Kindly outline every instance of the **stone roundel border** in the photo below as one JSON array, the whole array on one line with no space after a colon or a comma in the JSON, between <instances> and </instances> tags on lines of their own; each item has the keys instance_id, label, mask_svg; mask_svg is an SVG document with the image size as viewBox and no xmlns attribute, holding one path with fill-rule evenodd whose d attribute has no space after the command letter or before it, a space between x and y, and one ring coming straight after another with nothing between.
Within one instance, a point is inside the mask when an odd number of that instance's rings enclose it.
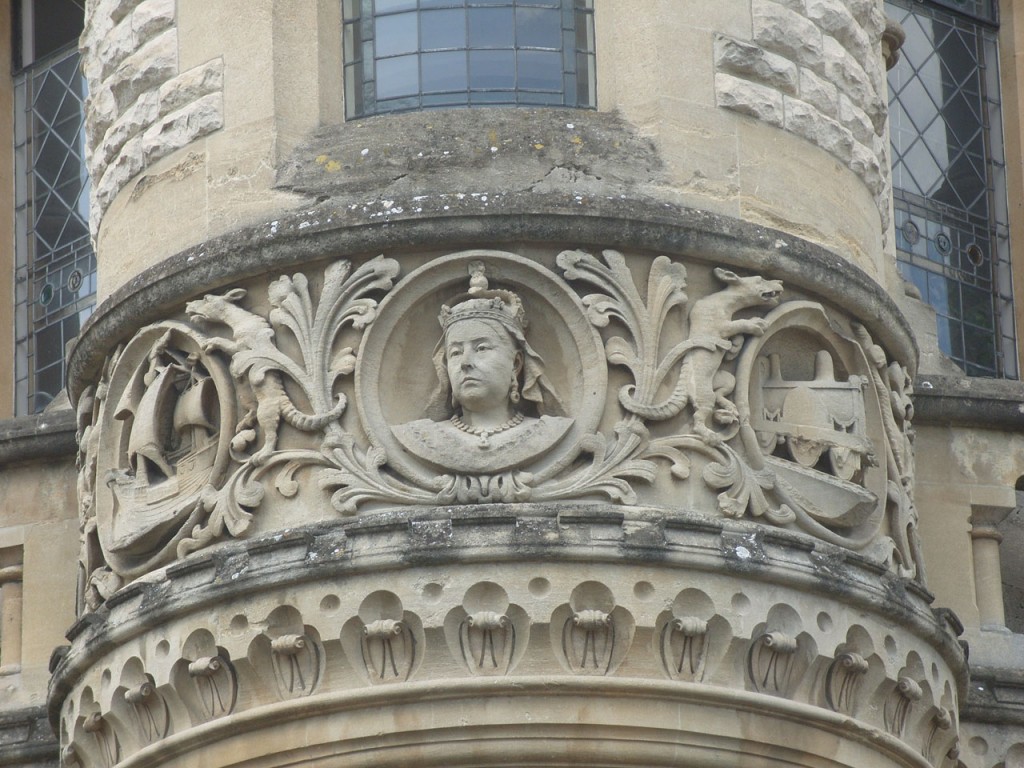
<instances>
[{"instance_id":1,"label":"stone roundel border","mask_svg":"<svg viewBox=\"0 0 1024 768\"><path fill-rule=\"evenodd\" d=\"M729 217L647 200L596 200L584 211L570 201L544 200L545 213L538 213L538 196L522 192L491 203L485 212L443 211L420 206L422 211L371 224L342 204L328 200L310 208L210 240L169 257L114 291L91 315L68 358L68 389L73 404L86 386L97 378L105 356L138 328L179 311L184 301L201 292L212 291L250 277L293 270L300 264L355 255L393 254L408 250L453 252L479 246L514 248L524 243L564 244L571 247L612 248L700 260L782 279L788 287L808 292L854 315L892 356L916 372L918 348L909 324L890 296L862 270L835 253L792 235Z\"/></svg>"},{"instance_id":2,"label":"stone roundel border","mask_svg":"<svg viewBox=\"0 0 1024 768\"><path fill-rule=\"evenodd\" d=\"M575 293L556 275L545 267L507 252L481 249L474 249L451 254L431 261L406 275L379 305L377 319L365 330L359 353L360 364L355 373L356 398L362 422L385 447L391 464L405 475L429 480L433 474L409 459L391 433L378 386L383 366L378 364L387 358L391 340L402 332L402 324L411 311L422 310L424 302L441 293L445 301L465 292L468 285L468 265L479 260L485 263L492 286L510 289L518 293L529 307L547 306L551 320L547 324L549 333L562 337L569 347L575 347L576 358L559 362L569 371L579 371L576 402L570 402L572 413L578 416L568 435L553 449L552 456L557 456L572 448L584 435L596 430L604 409L606 394L606 375L603 344L594 326L586 318L586 309ZM527 338L536 347L544 329L528 316ZM424 315L429 324L440 309L439 303L431 303L426 312L417 311L414 322ZM598 365L584 365L587 358L598 360ZM419 365L429 364L428 350ZM561 392L562 397L568 397L570 392Z\"/></svg>"}]
</instances>

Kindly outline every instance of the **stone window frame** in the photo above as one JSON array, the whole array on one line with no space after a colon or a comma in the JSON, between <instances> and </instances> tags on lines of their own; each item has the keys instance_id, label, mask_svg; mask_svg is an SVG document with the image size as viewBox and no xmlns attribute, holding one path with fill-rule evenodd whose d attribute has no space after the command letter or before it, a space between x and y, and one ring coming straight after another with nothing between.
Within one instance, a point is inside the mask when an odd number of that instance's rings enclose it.
<instances>
[{"instance_id":1,"label":"stone window frame","mask_svg":"<svg viewBox=\"0 0 1024 768\"><path fill-rule=\"evenodd\" d=\"M435 108L498 106L542 106L596 108L596 68L593 0L342 0L345 108L346 119L389 113ZM416 82L416 87L382 99L378 89L382 64ZM488 15L514 17L516 21L506 40L480 39L480 29L501 29L500 25L473 24ZM551 34L553 28L543 23L533 28L536 35L550 39L522 40L529 27L525 11L536 17L560 15L560 34ZM379 28L387 23L393 35L413 33L416 42L396 43L381 50ZM427 56L437 68L430 71L454 74L454 83L425 85L425 78L432 76L425 67ZM455 26L429 25L435 39L428 42L426 19L457 19ZM561 76L546 84L540 81L549 76L548 63L561 58ZM531 86L523 85L529 66L527 57L531 57L535 75L541 75ZM497 76L489 83L481 71L489 59ZM463 28L461 40L457 40L460 23ZM474 71L482 73L474 85ZM502 69L511 61L511 71Z\"/></svg>"}]
</instances>

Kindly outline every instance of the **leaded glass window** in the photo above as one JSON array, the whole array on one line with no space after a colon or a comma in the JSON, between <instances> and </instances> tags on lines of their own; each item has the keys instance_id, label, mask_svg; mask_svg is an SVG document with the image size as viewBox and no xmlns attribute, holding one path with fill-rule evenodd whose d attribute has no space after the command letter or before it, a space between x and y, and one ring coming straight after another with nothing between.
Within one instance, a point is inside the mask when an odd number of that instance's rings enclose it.
<instances>
[{"instance_id":1,"label":"leaded glass window","mask_svg":"<svg viewBox=\"0 0 1024 768\"><path fill-rule=\"evenodd\" d=\"M346 114L348 118L414 109L484 105L545 105L593 107L596 102L593 13L592 0L343 0L344 28Z\"/></svg>"},{"instance_id":2,"label":"leaded glass window","mask_svg":"<svg viewBox=\"0 0 1024 768\"><path fill-rule=\"evenodd\" d=\"M96 262L89 235L88 216L89 181L83 154L85 81L79 69L79 54L75 45L33 63L15 78L15 216L16 236L15 315L16 347L15 370L16 409L19 414L39 412L62 391L65 375L64 360L66 344L75 337L93 308L96 279Z\"/></svg>"},{"instance_id":3,"label":"leaded glass window","mask_svg":"<svg viewBox=\"0 0 1024 768\"><path fill-rule=\"evenodd\" d=\"M990 23L996 11L988 0L948 0L943 6L958 8L965 13L952 13L933 3L902 4L901 0L887 3L887 13L900 23L907 35L897 65L889 72L890 112L896 241L899 268L937 312L939 346L971 376L1017 376L1011 284L996 32Z\"/></svg>"}]
</instances>

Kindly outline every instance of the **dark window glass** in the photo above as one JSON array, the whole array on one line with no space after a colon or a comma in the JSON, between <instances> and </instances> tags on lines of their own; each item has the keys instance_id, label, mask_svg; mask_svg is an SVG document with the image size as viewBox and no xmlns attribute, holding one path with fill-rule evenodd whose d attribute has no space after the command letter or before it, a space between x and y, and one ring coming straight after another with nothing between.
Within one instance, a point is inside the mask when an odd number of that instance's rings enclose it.
<instances>
[{"instance_id":1,"label":"dark window glass","mask_svg":"<svg viewBox=\"0 0 1024 768\"><path fill-rule=\"evenodd\" d=\"M901 23L907 36L898 63L889 73L890 117L897 257L902 274L913 283L936 312L940 348L972 376L1018 376L1010 287L1010 266L1003 156L996 33L990 25L965 17L968 12L983 20L993 20L995 8L985 0L954 0L960 14L952 14L932 2L889 1L886 13Z\"/></svg>"},{"instance_id":2,"label":"dark window glass","mask_svg":"<svg viewBox=\"0 0 1024 768\"><path fill-rule=\"evenodd\" d=\"M15 204L16 223L15 360L16 407L19 414L38 412L60 393L64 383L65 350L93 309L96 265L89 237L88 216L89 182L84 162L83 149L85 83L78 69L79 55L73 47L35 62L15 79L15 159L16 163Z\"/></svg>"},{"instance_id":3,"label":"dark window glass","mask_svg":"<svg viewBox=\"0 0 1024 768\"><path fill-rule=\"evenodd\" d=\"M435 107L495 104L593 107L596 101L594 43L592 2L581 0L343 0L344 23L346 115L350 118L383 112Z\"/></svg>"},{"instance_id":4,"label":"dark window glass","mask_svg":"<svg viewBox=\"0 0 1024 768\"><path fill-rule=\"evenodd\" d=\"M464 49L466 45L466 13L461 9L451 9L449 10L425 11L420 14L421 41L420 50L426 51L436 49Z\"/></svg>"}]
</instances>

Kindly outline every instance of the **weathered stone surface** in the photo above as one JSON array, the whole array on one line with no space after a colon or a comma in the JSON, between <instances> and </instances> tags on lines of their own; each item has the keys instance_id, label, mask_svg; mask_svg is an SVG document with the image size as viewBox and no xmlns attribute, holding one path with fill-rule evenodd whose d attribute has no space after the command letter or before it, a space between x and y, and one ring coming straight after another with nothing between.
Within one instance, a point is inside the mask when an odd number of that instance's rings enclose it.
<instances>
[{"instance_id":1,"label":"weathered stone surface","mask_svg":"<svg viewBox=\"0 0 1024 768\"><path fill-rule=\"evenodd\" d=\"M834 156L845 164L849 164L851 160L855 141L851 132L835 120L824 115L812 106L797 99L785 98L785 125L786 129L809 140Z\"/></svg>"},{"instance_id":2,"label":"weathered stone surface","mask_svg":"<svg viewBox=\"0 0 1024 768\"><path fill-rule=\"evenodd\" d=\"M197 102L204 97L223 90L224 82L224 64L222 59L216 59L177 75L159 86L158 93L161 116L183 108L192 103Z\"/></svg>"},{"instance_id":3,"label":"weathered stone surface","mask_svg":"<svg viewBox=\"0 0 1024 768\"><path fill-rule=\"evenodd\" d=\"M715 41L715 63L718 70L777 90L792 95L797 94L798 84L798 74L796 65L784 57L769 53L756 45L718 35Z\"/></svg>"},{"instance_id":4,"label":"weathered stone surface","mask_svg":"<svg viewBox=\"0 0 1024 768\"><path fill-rule=\"evenodd\" d=\"M769 50L782 55L801 65L814 67L820 61L824 50L821 30L804 15L770 0L753 0L752 8L753 22L753 38L756 43Z\"/></svg>"},{"instance_id":5,"label":"weathered stone surface","mask_svg":"<svg viewBox=\"0 0 1024 768\"><path fill-rule=\"evenodd\" d=\"M835 85L819 76L812 70L806 67L801 67L799 75L799 91L796 95L803 101L815 107L826 116L835 117L839 115L839 94Z\"/></svg>"},{"instance_id":6,"label":"weathered stone surface","mask_svg":"<svg viewBox=\"0 0 1024 768\"><path fill-rule=\"evenodd\" d=\"M750 116L772 125L782 127L785 123L784 96L779 91L722 73L717 73L715 77L716 97L719 106Z\"/></svg>"}]
</instances>

